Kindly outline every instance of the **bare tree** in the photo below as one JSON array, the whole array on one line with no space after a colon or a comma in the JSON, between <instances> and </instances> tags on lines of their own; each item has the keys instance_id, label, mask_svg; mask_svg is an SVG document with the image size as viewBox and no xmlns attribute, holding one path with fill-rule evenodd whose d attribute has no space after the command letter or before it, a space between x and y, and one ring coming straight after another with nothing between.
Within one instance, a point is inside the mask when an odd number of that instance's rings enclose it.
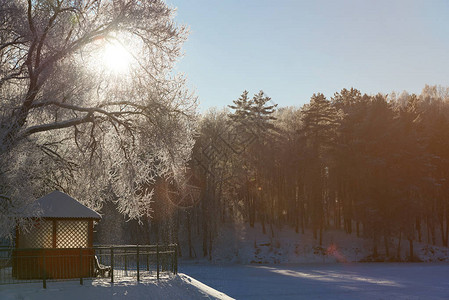
<instances>
[{"instance_id":1,"label":"bare tree","mask_svg":"<svg viewBox=\"0 0 449 300\"><path fill-rule=\"evenodd\" d=\"M181 54L181 47L187 35L187 29L173 22L174 11L162 1L112 0L28 0L0 1L0 6L0 157L2 164L0 175L4 210L1 215L12 215L6 203L17 201L20 191L32 181L41 183L45 179L50 186L71 191L76 196L80 194L91 207L100 208L106 188L114 194L120 211L132 218L150 214L151 184L160 174L175 174L188 159L193 145L192 135L195 122L196 99L185 87L185 78L172 74L173 65ZM24 147L33 153L36 170L16 167ZM102 62L108 47L120 48L123 53L114 57L116 61ZM126 57L127 61L125 72L115 72L112 67ZM18 176L22 185L15 184L11 179ZM44 156L47 163L37 166ZM45 168L50 173L38 174Z\"/></svg>"}]
</instances>

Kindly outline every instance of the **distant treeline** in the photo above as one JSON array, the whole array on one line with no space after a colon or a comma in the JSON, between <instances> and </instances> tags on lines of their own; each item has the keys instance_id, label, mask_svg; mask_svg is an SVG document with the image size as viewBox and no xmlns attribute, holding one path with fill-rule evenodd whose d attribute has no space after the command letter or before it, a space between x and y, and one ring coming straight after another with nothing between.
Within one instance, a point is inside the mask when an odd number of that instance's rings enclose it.
<instances>
[{"instance_id":1,"label":"distant treeline","mask_svg":"<svg viewBox=\"0 0 449 300\"><path fill-rule=\"evenodd\" d=\"M390 258L400 256L401 241L406 241L413 260L413 241L448 246L449 216L449 88L426 86L420 95L409 94L367 95L355 89L344 89L329 99L319 93L312 96L309 103L300 108L292 107L278 108L262 91L250 98L246 90L227 110L207 112L202 116L190 167L182 184L163 183L156 191L153 219L149 221L162 239L171 235L176 241L180 235L188 241L188 249L182 249L185 255L210 255L215 237L223 224L236 222L253 224L260 222L265 233L275 236L277 229L283 226L290 226L300 233L309 228L320 244L327 229L342 229L348 233L372 239L373 255L383 254ZM202 237L202 253L192 252L192 239Z\"/></svg>"}]
</instances>

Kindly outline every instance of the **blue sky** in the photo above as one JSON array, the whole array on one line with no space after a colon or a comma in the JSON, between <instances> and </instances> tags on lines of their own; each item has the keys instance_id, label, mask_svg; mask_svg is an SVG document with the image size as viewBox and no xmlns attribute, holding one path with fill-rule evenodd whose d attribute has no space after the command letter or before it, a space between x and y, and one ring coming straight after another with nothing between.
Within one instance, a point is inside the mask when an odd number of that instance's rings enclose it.
<instances>
[{"instance_id":1,"label":"blue sky","mask_svg":"<svg viewBox=\"0 0 449 300\"><path fill-rule=\"evenodd\" d=\"M199 98L201 111L211 107L222 107L230 104L246 89L252 95L262 90L281 106L301 106L309 101L313 93L322 92L329 98L336 92L344 88L354 87L368 94L398 92L405 90L411 93L419 93L425 84L449 86L449 1L443 0L416 1L412 0L315 0L306 1L224 0L220 1L206 0L167 0L168 5L179 8L175 21L189 26L191 33L184 47L185 55L176 66L177 70L187 75L190 87L194 89Z\"/></svg>"}]
</instances>

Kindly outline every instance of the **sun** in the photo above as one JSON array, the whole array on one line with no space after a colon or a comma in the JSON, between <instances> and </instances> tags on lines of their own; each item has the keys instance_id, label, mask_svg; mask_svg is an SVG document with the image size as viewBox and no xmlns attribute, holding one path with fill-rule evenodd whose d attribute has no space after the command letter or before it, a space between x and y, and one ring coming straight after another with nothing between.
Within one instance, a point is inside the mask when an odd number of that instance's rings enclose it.
<instances>
[{"instance_id":1,"label":"sun","mask_svg":"<svg viewBox=\"0 0 449 300\"><path fill-rule=\"evenodd\" d=\"M105 69L110 71L112 73L120 75L120 74L124 74L128 72L132 61L132 56L128 50L120 43L117 41L114 40L105 42L104 50L102 54L102 63Z\"/></svg>"}]
</instances>

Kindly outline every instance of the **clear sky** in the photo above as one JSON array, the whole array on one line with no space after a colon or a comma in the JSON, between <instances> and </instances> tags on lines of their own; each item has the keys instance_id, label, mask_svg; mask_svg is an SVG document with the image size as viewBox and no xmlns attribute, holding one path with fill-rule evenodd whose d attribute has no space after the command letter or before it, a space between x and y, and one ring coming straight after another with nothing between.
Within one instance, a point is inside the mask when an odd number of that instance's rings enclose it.
<instances>
[{"instance_id":1,"label":"clear sky","mask_svg":"<svg viewBox=\"0 0 449 300\"><path fill-rule=\"evenodd\" d=\"M329 98L336 92L344 88L354 87L367 94L398 92L405 90L411 93L419 93L425 84L449 86L449 0L443 0L295 0L167 0L168 5L179 8L175 21L190 26L191 33L184 47L185 55L177 65L177 70L186 74L189 80L189 86L194 89L199 97L201 111L211 107L222 107L230 104L246 89L252 95L262 90L281 106L301 106L309 101L312 94L318 92L324 93Z\"/></svg>"}]
</instances>

